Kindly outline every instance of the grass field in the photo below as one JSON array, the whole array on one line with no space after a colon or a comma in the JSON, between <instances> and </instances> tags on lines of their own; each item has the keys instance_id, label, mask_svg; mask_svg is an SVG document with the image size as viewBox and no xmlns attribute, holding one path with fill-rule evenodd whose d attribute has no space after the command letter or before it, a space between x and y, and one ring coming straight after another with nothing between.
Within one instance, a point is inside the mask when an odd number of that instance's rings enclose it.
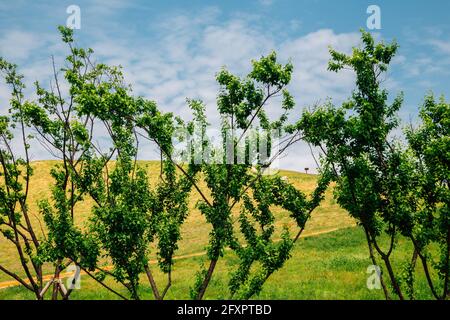
<instances>
[{"instance_id":1,"label":"grass field","mask_svg":"<svg viewBox=\"0 0 450 320\"><path fill-rule=\"evenodd\" d=\"M315 211L304 232L304 237L295 246L292 257L283 268L268 280L259 298L266 299L383 299L382 290L368 290L366 284L367 275L366 270L370 263L366 242L362 232L344 210L339 207L332 198L332 191L330 187L321 206ZM168 299L189 299L189 288L193 283L194 275L205 258L202 254L207 243L209 228L202 215L193 207L199 198L193 191L190 203L191 213L183 229L183 236L177 256L192 256L176 260L173 276L173 285L168 294ZM32 163L35 171L31 185L30 206L36 216L33 223L39 224L36 201L49 196L49 188L51 181L49 174L50 168L56 164L53 160ZM236 267L237 259L229 251L220 262L207 292L206 298L228 299L227 281L229 274ZM71 299L115 299L113 295L87 276L82 276L82 290L77 290L72 294ZM283 171L279 174L286 176L298 188L306 192L313 191L317 176L288 171ZM0 239L0 263L14 270L20 270L14 248L3 239ZM0 299L33 299L33 295L20 287L0 289ZM394 259L397 268L410 257L411 248L400 238ZM87 201L78 205L76 212L76 223L82 227L85 222L92 204ZM286 213L278 209L277 214L277 230L281 230L283 225L290 225L292 233L296 232ZM157 181L159 166L158 162L142 162L148 167L150 183L153 184ZM419 287L417 297L424 299L431 298L423 277L419 272L417 276ZM152 298L150 289L143 280L143 298ZM7 275L0 273L0 283L11 280ZM157 280L163 285L165 280L161 274L156 273ZM51 265L45 269L50 273ZM109 279L112 286L119 288Z\"/></svg>"},{"instance_id":2,"label":"grass field","mask_svg":"<svg viewBox=\"0 0 450 320\"><path fill-rule=\"evenodd\" d=\"M367 248L362 231L356 227L349 227L337 231L301 239L295 246L292 257L286 264L283 269L276 273L267 281L262 292L258 298L263 299L383 299L382 290L369 290L366 285L367 277L366 268L371 264L367 252ZM167 299L189 299L189 288L192 284L192 278L199 265L205 258L201 256L177 260L173 276L173 285L168 294ZM220 262L216 273L206 294L206 299L228 299L227 288L227 282L230 271L236 267L237 259L229 252ZM74 299L115 299L117 298L87 276L83 276L81 282L81 289L74 292L70 298ZM0 299L34 299L33 294L19 287L0 290ZM401 268L401 263L409 259L410 247L403 241L399 241L395 256L395 268ZM417 276L418 292L417 299L430 299L431 295L427 286L423 275L419 272ZM141 289L144 298L152 299L150 288L144 283ZM160 273L155 276L159 282L164 281Z\"/></svg>"}]
</instances>

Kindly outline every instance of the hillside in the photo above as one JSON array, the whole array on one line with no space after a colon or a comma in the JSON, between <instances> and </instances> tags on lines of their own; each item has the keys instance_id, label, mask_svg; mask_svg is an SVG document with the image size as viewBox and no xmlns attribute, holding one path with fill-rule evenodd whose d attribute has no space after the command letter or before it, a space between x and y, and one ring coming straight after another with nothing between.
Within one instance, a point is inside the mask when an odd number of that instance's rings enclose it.
<instances>
[{"instance_id":1,"label":"hillside","mask_svg":"<svg viewBox=\"0 0 450 320\"><path fill-rule=\"evenodd\" d=\"M366 285L367 277L367 266L371 265L363 232L354 226L355 222L334 202L331 187L320 207L316 209L299 242L295 245L291 258L282 269L277 272L269 279L259 297L263 299L383 299L382 290L368 290ZM188 299L194 275L205 261L204 248L207 243L209 229L202 216L194 207L199 197L194 191L190 201L191 213L183 229L183 239L177 252L173 275L173 285L168 294L168 299ZM51 180L49 173L57 161L39 161L32 164L35 171L31 184L30 209L36 214L33 223L38 224L40 219L36 204L38 200L48 197ZM205 298L228 299L227 284L230 274L237 266L237 260L233 253L227 251L223 259L219 261L218 268ZM74 299L117 299L115 295L104 289L87 275L82 275L82 290L76 290L70 298ZM22 287L14 286L14 281L0 272L0 299L34 299L33 294ZM287 177L298 188L307 192L312 191L318 176L290 171L281 171L280 174ZM411 244L399 237L394 257L394 266L398 271L410 258ZM0 262L19 271L14 249L4 239L0 239ZM431 295L423 272L420 268L416 272L417 288L417 299L430 299ZM86 222L92 202L86 201L78 206L76 212L77 225L83 226ZM155 161L147 161L140 164L148 167L150 183L155 184L158 178L159 163ZM293 234L294 231L285 212L277 210L278 230L285 224L290 225ZM144 280L140 290L145 299L152 299L151 290ZM156 281L164 284L165 276L154 267ZM107 278L106 282L121 293L126 294L111 278ZM46 266L46 274L51 274L51 266ZM383 236L382 244L386 245L389 240ZM108 261L103 262L108 266Z\"/></svg>"},{"instance_id":2,"label":"hillside","mask_svg":"<svg viewBox=\"0 0 450 320\"><path fill-rule=\"evenodd\" d=\"M196 192L192 191L190 199L190 214L182 230L182 240L176 256L195 255L203 252L208 240L209 227L204 218L194 206L200 198ZM331 189L327 191L326 198L321 205L314 213L305 230L304 235L319 234L347 227L354 224L353 220L336 204L332 197ZM39 230L45 227L37 207L37 202L50 196L51 179L50 172L51 168L56 165L58 161L37 161L32 163L34 174L31 179L29 201L30 210L33 217L33 222ZM298 189L308 193L313 190L318 176L290 171L281 171L280 174L287 177ZM0 263L14 270L21 270L16 255L15 248L3 238L0 238ZM82 228L85 224L93 202L87 200L76 206L75 216L76 222ZM159 161L144 161L139 164L148 168L150 184L155 185L159 176ZM285 212L281 210L275 210L277 217L277 232L281 231L284 225L290 226L292 233L296 232L293 223ZM0 272L0 282L11 280L6 274ZM234 214L238 213L240 207L236 206ZM46 266L49 273L51 266ZM200 188L206 188L203 184Z\"/></svg>"}]
</instances>

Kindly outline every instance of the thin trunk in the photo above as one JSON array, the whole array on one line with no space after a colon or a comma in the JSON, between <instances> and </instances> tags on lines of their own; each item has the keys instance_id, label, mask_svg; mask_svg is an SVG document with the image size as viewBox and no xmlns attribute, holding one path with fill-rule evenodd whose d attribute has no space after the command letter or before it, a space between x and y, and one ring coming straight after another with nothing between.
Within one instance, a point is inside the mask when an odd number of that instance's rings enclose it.
<instances>
[{"instance_id":1,"label":"thin trunk","mask_svg":"<svg viewBox=\"0 0 450 320\"><path fill-rule=\"evenodd\" d=\"M398 296L400 300L404 300L404 297L400 287L397 281L391 264L388 256L387 256L382 257L382 258L388 271L393 286L395 291Z\"/></svg>"},{"instance_id":2,"label":"thin trunk","mask_svg":"<svg viewBox=\"0 0 450 320\"><path fill-rule=\"evenodd\" d=\"M419 253L419 256L421 260L428 284L431 290L434 297L438 300L440 299L440 298L436 291L434 286L433 281L430 274L426 257Z\"/></svg>"},{"instance_id":3,"label":"thin trunk","mask_svg":"<svg viewBox=\"0 0 450 320\"><path fill-rule=\"evenodd\" d=\"M370 257L373 264L373 265L378 266L373 250L372 244L367 230L364 227L364 230L366 237L369 250ZM391 300L388 289L387 288L383 278L383 274L381 272L379 276L380 278L380 283L382 287L385 297L386 300Z\"/></svg>"},{"instance_id":4,"label":"thin trunk","mask_svg":"<svg viewBox=\"0 0 450 320\"><path fill-rule=\"evenodd\" d=\"M57 300L58 298L60 274L60 268L61 260L58 260L57 264L55 268L55 274L54 278L53 287L52 300Z\"/></svg>"},{"instance_id":5,"label":"thin trunk","mask_svg":"<svg viewBox=\"0 0 450 320\"><path fill-rule=\"evenodd\" d=\"M385 265L389 275L391 282L391 283L394 288L395 293L396 293L400 300L404 300L404 297L401 289L399 285L392 267L390 260L389 255L385 254L378 245L375 239L372 238L370 239L375 248L380 255ZM370 233L369 236L370 238Z\"/></svg>"},{"instance_id":6,"label":"thin trunk","mask_svg":"<svg viewBox=\"0 0 450 320\"><path fill-rule=\"evenodd\" d=\"M161 296L160 295L155 281L150 269L148 265L147 264L144 268L151 286L153 293L154 296L156 300L161 300Z\"/></svg>"},{"instance_id":7,"label":"thin trunk","mask_svg":"<svg viewBox=\"0 0 450 320\"><path fill-rule=\"evenodd\" d=\"M214 257L210 262L210 264L205 278L201 286L198 294L196 299L198 300L202 300L203 298L210 281L218 260L218 258Z\"/></svg>"},{"instance_id":8,"label":"thin trunk","mask_svg":"<svg viewBox=\"0 0 450 320\"><path fill-rule=\"evenodd\" d=\"M82 270L94 280L104 287L105 288L116 295L124 300L130 300L124 296L107 285L102 281L101 281L94 276L93 274L86 269L81 267Z\"/></svg>"},{"instance_id":9,"label":"thin trunk","mask_svg":"<svg viewBox=\"0 0 450 320\"><path fill-rule=\"evenodd\" d=\"M450 257L450 227L447 231L447 236L446 240L447 248L445 265L444 282L443 295L443 299L447 299L450 297L449 286Z\"/></svg>"},{"instance_id":10,"label":"thin trunk","mask_svg":"<svg viewBox=\"0 0 450 320\"><path fill-rule=\"evenodd\" d=\"M168 281L166 286L161 296L161 300L163 300L172 284L171 270L169 270L168 275Z\"/></svg>"},{"instance_id":11,"label":"thin trunk","mask_svg":"<svg viewBox=\"0 0 450 320\"><path fill-rule=\"evenodd\" d=\"M427 259L422 253L421 249L414 238L415 237L410 237L413 243L414 247L417 252L420 259L422 263L423 268L429 287L435 299L439 300L440 298L435 288L429 271Z\"/></svg>"}]
</instances>

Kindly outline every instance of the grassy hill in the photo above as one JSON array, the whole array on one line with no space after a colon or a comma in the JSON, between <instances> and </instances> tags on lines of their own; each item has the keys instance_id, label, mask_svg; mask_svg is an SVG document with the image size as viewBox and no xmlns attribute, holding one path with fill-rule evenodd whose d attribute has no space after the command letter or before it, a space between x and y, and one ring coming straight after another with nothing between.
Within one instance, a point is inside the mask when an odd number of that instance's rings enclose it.
<instances>
[{"instance_id":1,"label":"grassy hill","mask_svg":"<svg viewBox=\"0 0 450 320\"><path fill-rule=\"evenodd\" d=\"M272 276L266 284L259 298L268 299L383 299L381 290L368 290L366 286L366 268L371 264L368 255L367 245L362 231L356 227L354 221L334 202L331 187L320 207L316 209L303 234L293 251L293 256L287 263L284 268ZM191 213L182 229L182 237L173 274L173 285L168 295L169 299L189 299L189 288L193 282L194 276L200 265L206 259L203 253L208 240L209 226L202 215L193 207L200 197L193 190L190 200ZM51 183L50 170L57 161L40 161L32 163L35 173L31 181L30 208L34 215L33 223L37 225L42 224L36 204L38 200L49 197ZM237 260L230 251L220 262L207 293L206 298L227 298L227 282L230 271L236 267ZM72 295L72 299L112 299L116 298L87 276L82 276L82 290L78 290ZM299 189L307 193L313 191L318 176L290 171L281 171L280 174L286 177ZM15 270L20 270L14 248L2 238L0 242L0 263ZM33 299L32 295L19 286L0 290L0 299ZM87 200L78 205L75 212L77 225L84 226L93 202ZM145 161L140 164L148 168L150 184L155 185L159 175L159 161ZM279 209L276 213L278 222L276 226L279 233L284 225L289 225L292 233L297 231L285 212ZM408 258L407 253L410 249L406 243L399 241L399 246L397 263L399 268ZM423 276L419 275L420 292L418 297L425 298L429 297ZM144 298L151 298L150 289L143 284ZM12 279L0 272L0 284ZM156 272L156 279L163 282L162 274ZM47 273L51 273L51 266L47 266ZM234 213L239 213L237 206ZM113 287L113 280L109 280Z\"/></svg>"},{"instance_id":2,"label":"grassy hill","mask_svg":"<svg viewBox=\"0 0 450 320\"><path fill-rule=\"evenodd\" d=\"M295 246L292 257L281 270L275 273L266 283L259 297L254 297L261 299L363 299L368 300L385 299L381 290L368 290L366 284L368 275L365 270L371 264L367 251L367 246L363 232L359 227L349 227L335 231L314 236L302 238ZM167 299L189 299L189 289L192 284L194 276L201 262L205 260L205 256L195 256L177 260L173 274L173 287L168 291ZM230 271L236 268L237 259L228 251L224 258L218 263L217 270L206 293L205 299L228 299L227 284ZM81 290L75 290L70 299L118 299L115 295L104 289L88 276L82 276L81 285ZM0 299L34 299L32 293L20 287L13 287L5 289L0 289ZM395 253L395 269L401 268L402 264L409 259L410 247L406 242L401 240L398 244ZM417 284L417 299L432 299L423 274L419 271L416 278ZM141 289L142 299L152 299L152 293L144 280ZM121 293L126 294L122 287L116 286L112 280L107 280L109 284ZM164 283L165 279L158 271L155 276L157 282Z\"/></svg>"},{"instance_id":3,"label":"grassy hill","mask_svg":"<svg viewBox=\"0 0 450 320\"><path fill-rule=\"evenodd\" d=\"M184 255L202 252L207 244L210 227L195 206L200 197L193 189L190 199L190 214L182 229L182 238L177 255ZM50 173L51 168L56 165L58 161L38 161L31 164L34 170L30 185L29 205L32 213L33 223L37 226L38 232L45 227L38 210L37 201L50 197L50 188L52 184ZM304 234L327 231L345 227L353 224L353 220L336 204L332 198L331 189L327 193L326 199L314 214L306 229ZM289 171L281 171L280 174L287 177L296 187L308 193L314 190L317 176L309 174L305 174ZM0 263L15 270L21 270L20 266L16 257L15 247L3 238L0 238L0 250L1 254ZM78 204L75 211L76 224L83 227L90 213L92 201L87 200ZM155 186L159 177L159 161L143 161L139 164L148 168L150 184ZM281 232L283 225L292 226L292 233L297 232L294 228L294 223L285 211L277 210L277 232ZM0 281L10 280L7 275L0 273ZM236 206L233 213L238 214L240 206ZM205 186L200 183L200 187L206 191Z\"/></svg>"}]
</instances>

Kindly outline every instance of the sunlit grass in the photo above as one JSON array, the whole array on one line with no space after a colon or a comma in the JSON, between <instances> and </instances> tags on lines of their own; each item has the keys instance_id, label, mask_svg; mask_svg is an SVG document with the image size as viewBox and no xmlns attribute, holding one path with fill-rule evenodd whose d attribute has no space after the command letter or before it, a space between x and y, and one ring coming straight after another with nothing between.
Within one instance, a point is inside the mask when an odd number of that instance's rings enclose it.
<instances>
[{"instance_id":1,"label":"sunlit grass","mask_svg":"<svg viewBox=\"0 0 450 320\"><path fill-rule=\"evenodd\" d=\"M191 193L189 202L190 214L182 228L182 239L179 244L179 249L175 255L182 255L203 252L208 242L208 235L210 231L210 226L194 205L202 198L194 189ZM50 170L59 162L55 161L37 161L32 163L34 171L30 184L29 207L33 224L38 234L42 236L41 228L46 229L36 203L41 200L50 198L53 179L50 175ZM305 230L305 234L335 229L353 225L353 220L333 201L331 188L327 193L326 198L321 205L314 213ZM0 263L21 275L24 276L15 247L1 236L0 241ZM318 176L290 171L280 171L280 175L285 176L300 190L308 193L313 192ZM87 199L76 205L75 212L75 223L84 229L94 201ZM150 186L155 186L159 180L160 166L159 161L140 161L139 165L147 168ZM274 208L277 217L275 239L285 225L290 226L292 234L296 232L295 224L282 209ZM0 272L0 282L12 279L5 274ZM53 268L50 264L44 267L45 273L51 273ZM208 195L205 184L200 180L200 188ZM233 214L239 214L239 205L234 208Z\"/></svg>"},{"instance_id":2,"label":"sunlit grass","mask_svg":"<svg viewBox=\"0 0 450 320\"><path fill-rule=\"evenodd\" d=\"M381 290L368 290L366 283L368 275L366 271L371 262L368 255L367 245L362 230L357 227L350 227L344 229L316 236L303 238L295 245L292 258L286 263L284 267L269 278L258 298L265 299L385 299ZM199 265L206 260L204 256L177 260L173 274L173 285L167 294L167 299L189 299L189 289L193 284L195 272L199 269ZM226 299L230 297L227 287L229 276L236 267L238 261L232 253L227 252L224 258L220 261L206 294L206 299ZM115 295L106 290L86 275L81 279L81 289L74 292L70 298L74 299L118 299ZM400 239L397 245L394 258L394 267L397 271L401 271L401 265L410 258L411 248L408 242ZM0 299L34 299L33 295L22 288L17 287L0 290ZM431 299L431 294L426 284L425 278L420 268L417 268L417 299ZM141 299L152 299L152 293L143 275L141 289ZM156 271L156 280L161 287L165 284L165 277ZM128 293L110 279L108 283L124 295ZM382 245L387 240L383 238Z\"/></svg>"}]
</instances>

